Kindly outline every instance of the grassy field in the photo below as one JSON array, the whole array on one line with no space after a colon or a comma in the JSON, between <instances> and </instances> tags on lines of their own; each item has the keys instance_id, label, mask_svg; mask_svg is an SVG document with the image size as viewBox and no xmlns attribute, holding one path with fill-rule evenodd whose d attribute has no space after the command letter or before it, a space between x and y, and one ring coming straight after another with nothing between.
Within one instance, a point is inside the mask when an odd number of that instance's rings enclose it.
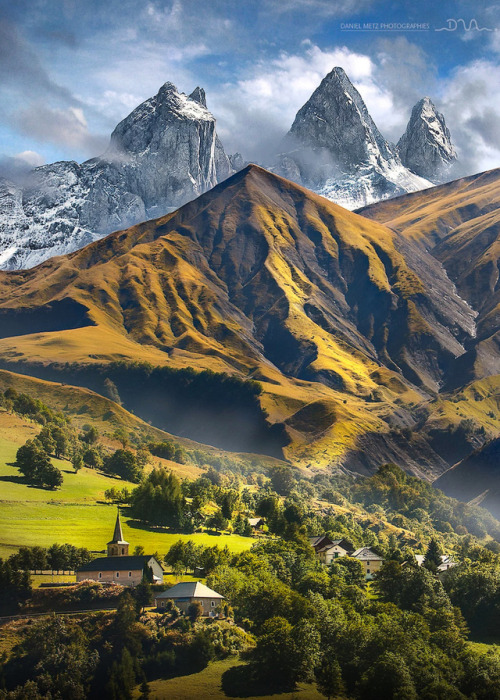
<instances>
[{"instance_id":1,"label":"grassy field","mask_svg":"<svg viewBox=\"0 0 500 700\"><path fill-rule=\"evenodd\" d=\"M0 435L0 556L4 557L17 551L19 546L49 546L54 543L67 543L97 551L103 550L112 536L117 507L104 502L104 491L113 486L124 487L133 485L85 468L75 473L68 461L52 460L63 472L64 482L62 488L55 491L32 487L21 482L18 470L12 465L18 447L26 438L18 441L15 429L7 433L10 439ZM228 545L231 550L236 552L245 550L253 544L254 539L231 535L219 535L204 533L184 535L157 530L140 528L124 514L122 518L124 535L133 548L141 544L147 552L157 552L163 556L172 544L179 539L191 539L206 545Z\"/></svg>"},{"instance_id":2,"label":"grassy field","mask_svg":"<svg viewBox=\"0 0 500 700\"><path fill-rule=\"evenodd\" d=\"M191 700L196 697L202 700L227 700L232 697L225 694L221 686L221 678L223 673L229 669L240 664L240 660L236 658L230 658L225 660L214 662L201 672L186 676L182 676L166 680L158 680L150 683L150 696L155 700ZM259 695L257 700L324 700L324 696L317 691L313 685L299 684L297 691L270 695ZM137 688L133 698L138 698L141 694ZM252 700L249 695L248 700Z\"/></svg>"}]
</instances>

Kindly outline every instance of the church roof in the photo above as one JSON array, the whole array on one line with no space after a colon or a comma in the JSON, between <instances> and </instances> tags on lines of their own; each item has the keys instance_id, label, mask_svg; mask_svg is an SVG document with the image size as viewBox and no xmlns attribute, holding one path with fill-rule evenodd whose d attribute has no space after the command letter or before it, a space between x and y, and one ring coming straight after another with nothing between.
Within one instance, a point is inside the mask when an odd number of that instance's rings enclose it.
<instances>
[{"instance_id":1,"label":"church roof","mask_svg":"<svg viewBox=\"0 0 500 700\"><path fill-rule=\"evenodd\" d=\"M124 540L122 530L119 511L118 510L115 526L113 538L108 544L117 544L121 545L126 544L130 544Z\"/></svg>"},{"instance_id":2,"label":"church roof","mask_svg":"<svg viewBox=\"0 0 500 700\"><path fill-rule=\"evenodd\" d=\"M155 596L155 599L170 599L193 598L216 598L223 599L224 597L200 582L182 582L175 585L169 589Z\"/></svg>"},{"instance_id":3,"label":"church roof","mask_svg":"<svg viewBox=\"0 0 500 700\"><path fill-rule=\"evenodd\" d=\"M114 570L118 571L129 570L142 570L145 564L153 558L153 555L140 555L136 556L133 555L129 556L124 556L102 557L95 559L76 570L80 572L93 571L109 571Z\"/></svg>"}]
</instances>

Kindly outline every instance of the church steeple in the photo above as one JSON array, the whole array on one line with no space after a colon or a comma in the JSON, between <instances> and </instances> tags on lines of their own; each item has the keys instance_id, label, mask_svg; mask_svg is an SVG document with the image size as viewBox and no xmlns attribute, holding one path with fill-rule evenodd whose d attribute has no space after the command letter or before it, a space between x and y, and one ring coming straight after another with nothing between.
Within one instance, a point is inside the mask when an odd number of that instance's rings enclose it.
<instances>
[{"instance_id":1,"label":"church steeple","mask_svg":"<svg viewBox=\"0 0 500 700\"><path fill-rule=\"evenodd\" d=\"M128 556L129 550L129 543L124 540L123 536L119 510L118 509L113 538L111 541L107 543L107 550L108 556Z\"/></svg>"}]
</instances>

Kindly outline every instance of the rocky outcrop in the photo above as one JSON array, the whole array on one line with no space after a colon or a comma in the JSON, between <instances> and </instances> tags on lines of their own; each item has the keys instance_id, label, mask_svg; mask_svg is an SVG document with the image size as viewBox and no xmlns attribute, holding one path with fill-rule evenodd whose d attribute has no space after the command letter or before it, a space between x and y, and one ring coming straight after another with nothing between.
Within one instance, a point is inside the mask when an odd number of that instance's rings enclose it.
<instances>
[{"instance_id":1,"label":"rocky outcrop","mask_svg":"<svg viewBox=\"0 0 500 700\"><path fill-rule=\"evenodd\" d=\"M451 141L451 137L443 115L437 111L429 97L425 97L414 106L405 132L399 141L397 147L402 163L415 174L428 179L435 183L444 181L452 165L457 161L457 154Z\"/></svg>"},{"instance_id":2,"label":"rocky outcrop","mask_svg":"<svg viewBox=\"0 0 500 700\"><path fill-rule=\"evenodd\" d=\"M6 180L0 180L0 268L17 269L31 267L52 256L69 253L115 230L170 211L201 194L229 176L234 171L217 135L215 119L207 109L204 89L197 87L190 97L179 92L172 83L165 83L156 96L145 101L114 129L109 147L104 155L81 164L69 161L55 163L37 168L29 174L21 186Z\"/></svg>"}]
</instances>

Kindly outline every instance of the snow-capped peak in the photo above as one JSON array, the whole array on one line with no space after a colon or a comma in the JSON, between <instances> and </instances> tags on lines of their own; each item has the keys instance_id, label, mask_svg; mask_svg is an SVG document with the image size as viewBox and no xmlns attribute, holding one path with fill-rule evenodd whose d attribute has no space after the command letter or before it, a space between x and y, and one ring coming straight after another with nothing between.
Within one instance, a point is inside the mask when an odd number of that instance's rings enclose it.
<instances>
[{"instance_id":1,"label":"snow-capped peak","mask_svg":"<svg viewBox=\"0 0 500 700\"><path fill-rule=\"evenodd\" d=\"M383 137L370 115L362 98L341 67L335 67L325 78L297 114L273 169L289 178L306 185L326 197L350 209L357 208L381 199L429 187L431 183L409 171L402 165L396 148Z\"/></svg>"},{"instance_id":2,"label":"snow-capped peak","mask_svg":"<svg viewBox=\"0 0 500 700\"><path fill-rule=\"evenodd\" d=\"M215 119L204 104L204 91L198 87L190 97L178 91L174 83L166 82L156 95L143 102L115 128L111 137L110 146L104 155L81 164L73 162L61 162L39 167L32 171L24 188L0 179L0 268L11 269L31 267L54 255L69 253L112 231L167 212L198 196L230 175L233 170L216 133Z\"/></svg>"}]
</instances>

